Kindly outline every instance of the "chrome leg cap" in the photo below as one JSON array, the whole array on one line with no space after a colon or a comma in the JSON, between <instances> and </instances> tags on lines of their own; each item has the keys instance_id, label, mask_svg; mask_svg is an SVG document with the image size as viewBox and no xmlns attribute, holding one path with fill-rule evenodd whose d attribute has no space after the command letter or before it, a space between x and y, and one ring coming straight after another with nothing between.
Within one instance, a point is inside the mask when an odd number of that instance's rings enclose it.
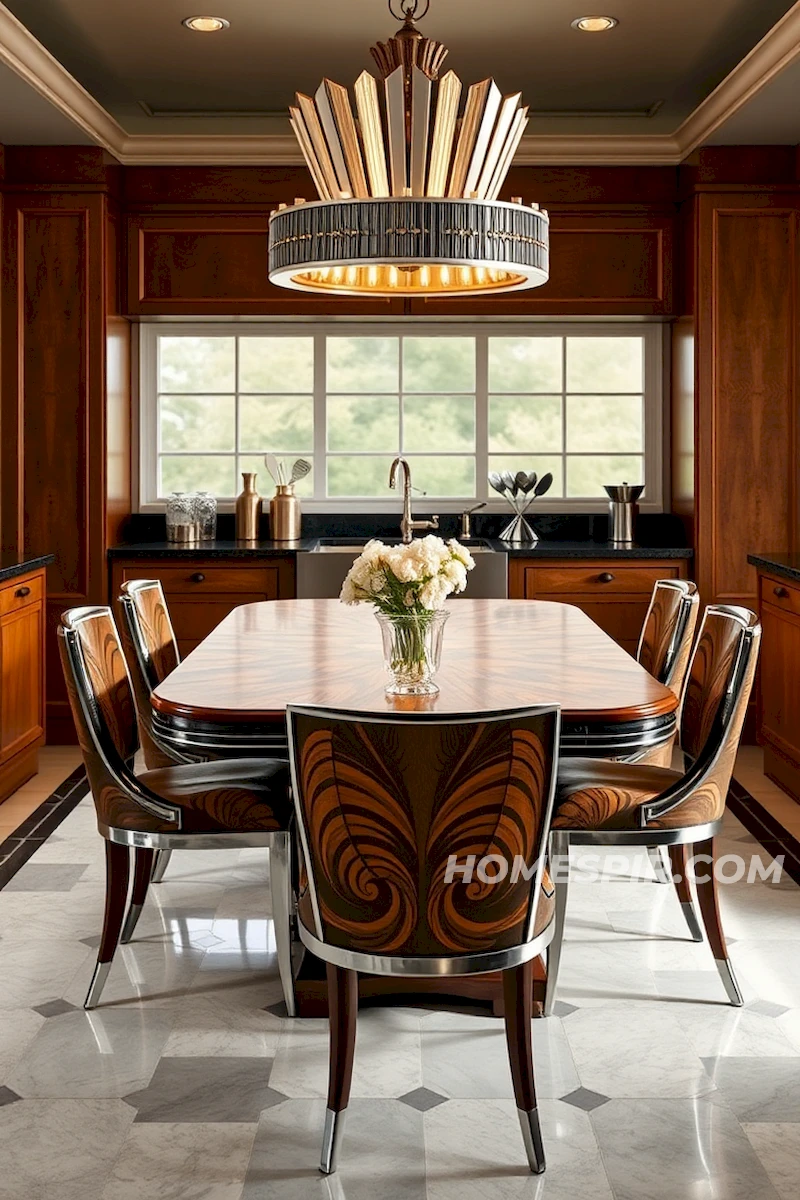
<instances>
[{"instance_id":1,"label":"chrome leg cap","mask_svg":"<svg viewBox=\"0 0 800 1200\"><path fill-rule=\"evenodd\" d=\"M324 1175L330 1175L336 1172L339 1149L343 1133L345 1114L346 1110L335 1112L327 1108L326 1111L322 1149L319 1171Z\"/></svg>"},{"instance_id":2,"label":"chrome leg cap","mask_svg":"<svg viewBox=\"0 0 800 1200\"><path fill-rule=\"evenodd\" d=\"M517 1110L526 1151L531 1172L535 1174L543 1174L546 1165L540 1126L538 1115L538 1110L534 1108L528 1112Z\"/></svg>"},{"instance_id":3,"label":"chrome leg cap","mask_svg":"<svg viewBox=\"0 0 800 1200\"><path fill-rule=\"evenodd\" d=\"M128 944L132 938L143 908L141 904L131 904L127 914L120 938L120 944Z\"/></svg>"},{"instance_id":4,"label":"chrome leg cap","mask_svg":"<svg viewBox=\"0 0 800 1200\"><path fill-rule=\"evenodd\" d=\"M690 902L681 902L681 906L691 937L694 942L702 942L704 938L703 932L698 920L694 907Z\"/></svg>"},{"instance_id":5,"label":"chrome leg cap","mask_svg":"<svg viewBox=\"0 0 800 1200\"><path fill-rule=\"evenodd\" d=\"M105 963L98 962L95 967L93 974L84 1004L85 1009L94 1009L98 1004L112 964L110 961Z\"/></svg>"},{"instance_id":6,"label":"chrome leg cap","mask_svg":"<svg viewBox=\"0 0 800 1200\"><path fill-rule=\"evenodd\" d=\"M715 963L721 978L730 1002L732 1006L741 1007L745 1004L729 959L715 959Z\"/></svg>"}]
</instances>

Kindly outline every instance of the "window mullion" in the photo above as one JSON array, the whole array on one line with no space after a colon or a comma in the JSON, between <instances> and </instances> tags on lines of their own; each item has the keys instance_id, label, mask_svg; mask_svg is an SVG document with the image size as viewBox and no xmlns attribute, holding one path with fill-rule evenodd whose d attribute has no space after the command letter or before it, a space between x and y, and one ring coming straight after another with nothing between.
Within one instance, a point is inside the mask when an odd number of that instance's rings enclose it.
<instances>
[{"instance_id":1,"label":"window mullion","mask_svg":"<svg viewBox=\"0 0 800 1200\"><path fill-rule=\"evenodd\" d=\"M488 410L489 406L488 391L488 333L478 333L475 338L475 431L476 501L488 501Z\"/></svg>"},{"instance_id":2,"label":"window mullion","mask_svg":"<svg viewBox=\"0 0 800 1200\"><path fill-rule=\"evenodd\" d=\"M327 335L321 331L314 333L314 364L313 375L314 385L313 408L313 444L314 484L313 495L315 501L327 501Z\"/></svg>"}]
</instances>

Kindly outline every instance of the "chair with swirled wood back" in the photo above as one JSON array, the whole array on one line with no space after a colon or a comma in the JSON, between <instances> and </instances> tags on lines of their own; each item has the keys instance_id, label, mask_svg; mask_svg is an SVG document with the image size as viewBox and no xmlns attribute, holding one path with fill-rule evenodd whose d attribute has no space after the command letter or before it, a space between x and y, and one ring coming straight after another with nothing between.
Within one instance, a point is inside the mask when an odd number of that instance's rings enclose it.
<instances>
[{"instance_id":1,"label":"chair with swirled wood back","mask_svg":"<svg viewBox=\"0 0 800 1200\"><path fill-rule=\"evenodd\" d=\"M729 957L719 912L716 884L714 839L721 829L727 795L756 669L761 631L756 614L736 606L708 605L691 660L683 697L680 740L688 765L685 773L645 763L572 758L564 761L559 776L550 843L556 884L556 932L549 950L545 1013L552 1013L555 998L566 909L570 845L668 846L676 890L691 929L695 927L689 867L695 850L710 868L695 878L700 911L714 959L731 1004L741 1007L742 999ZM698 927L695 941L704 938Z\"/></svg>"},{"instance_id":2,"label":"chair with swirled wood back","mask_svg":"<svg viewBox=\"0 0 800 1200\"><path fill-rule=\"evenodd\" d=\"M307 877L298 905L300 938L327 966L331 1038L329 1091L320 1170L334 1172L352 1073L358 997L357 972L414 977L502 972L508 1047L517 1107L531 1171L545 1170L536 1102L531 1043L532 961L550 941L553 891L543 870L558 753L560 713L552 706L457 719L405 713L381 717L289 705L288 724L294 800Z\"/></svg>"},{"instance_id":3,"label":"chair with swirled wood back","mask_svg":"<svg viewBox=\"0 0 800 1200\"><path fill-rule=\"evenodd\" d=\"M58 629L60 654L71 707L97 815L98 828L105 841L107 871L105 917L97 961L84 1006L93 1009L99 1001L123 927L130 871L130 848L137 850L134 881L144 902L155 850L176 848L216 849L261 846L270 848L270 880L278 964L287 1010L294 1015L290 920L291 906L291 807L288 764L265 759L245 759L166 767L134 775L130 765L139 747L136 709L126 662L111 610L105 607L85 607L64 612Z\"/></svg>"}]
</instances>

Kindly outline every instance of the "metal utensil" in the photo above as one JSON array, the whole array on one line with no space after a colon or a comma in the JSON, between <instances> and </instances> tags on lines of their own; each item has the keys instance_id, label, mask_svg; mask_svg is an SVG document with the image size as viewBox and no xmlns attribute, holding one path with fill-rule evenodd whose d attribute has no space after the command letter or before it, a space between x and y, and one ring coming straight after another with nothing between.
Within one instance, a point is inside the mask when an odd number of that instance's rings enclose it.
<instances>
[{"instance_id":1,"label":"metal utensil","mask_svg":"<svg viewBox=\"0 0 800 1200\"><path fill-rule=\"evenodd\" d=\"M275 484L280 486L281 482L281 468L275 454L267 453L264 459L265 465Z\"/></svg>"},{"instance_id":2,"label":"metal utensil","mask_svg":"<svg viewBox=\"0 0 800 1200\"><path fill-rule=\"evenodd\" d=\"M295 461L292 467L289 483L293 484L308 475L311 470L311 465L307 460L300 458Z\"/></svg>"},{"instance_id":3,"label":"metal utensil","mask_svg":"<svg viewBox=\"0 0 800 1200\"><path fill-rule=\"evenodd\" d=\"M506 487L502 475L497 472L489 472L488 477L488 481L492 488L501 495L505 495Z\"/></svg>"},{"instance_id":4,"label":"metal utensil","mask_svg":"<svg viewBox=\"0 0 800 1200\"><path fill-rule=\"evenodd\" d=\"M527 473L523 471L519 471L516 477L519 489L526 496L535 485L537 480L537 476L536 472Z\"/></svg>"},{"instance_id":5,"label":"metal utensil","mask_svg":"<svg viewBox=\"0 0 800 1200\"><path fill-rule=\"evenodd\" d=\"M534 491L534 496L537 497L546 493L552 485L553 481L553 474L548 472L540 479Z\"/></svg>"},{"instance_id":6,"label":"metal utensil","mask_svg":"<svg viewBox=\"0 0 800 1200\"><path fill-rule=\"evenodd\" d=\"M502 472L503 481L508 492L514 497L517 495L518 487L516 478L513 473L509 471Z\"/></svg>"}]
</instances>

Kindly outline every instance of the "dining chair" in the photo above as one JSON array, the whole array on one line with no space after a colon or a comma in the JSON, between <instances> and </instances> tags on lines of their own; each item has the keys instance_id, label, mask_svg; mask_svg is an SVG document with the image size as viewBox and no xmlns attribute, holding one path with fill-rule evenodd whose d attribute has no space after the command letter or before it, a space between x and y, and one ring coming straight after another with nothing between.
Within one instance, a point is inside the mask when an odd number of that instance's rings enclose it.
<instances>
[{"instance_id":1,"label":"dining chair","mask_svg":"<svg viewBox=\"0 0 800 1200\"><path fill-rule=\"evenodd\" d=\"M327 1176L335 1171L352 1076L358 1000L358 972L403 977L457 976L502 971L506 1035L516 1104L531 1172L542 1173L545 1163L536 1099L531 1039L532 961L550 941L553 916L552 892L543 869L557 766L560 714L556 705L453 719L406 713L382 717L290 705L287 714L293 793L306 882L298 901L299 935L306 948L326 963L330 1022L329 1086L320 1169Z\"/></svg>"},{"instance_id":2,"label":"dining chair","mask_svg":"<svg viewBox=\"0 0 800 1200\"><path fill-rule=\"evenodd\" d=\"M680 699L686 678L699 610L699 594L696 585L690 581L666 579L656 581L642 628L636 654L636 661ZM631 757L631 761L671 767L676 734L664 744ZM672 880L663 846L648 846L647 851L656 882L667 884Z\"/></svg>"},{"instance_id":3,"label":"dining chair","mask_svg":"<svg viewBox=\"0 0 800 1200\"><path fill-rule=\"evenodd\" d=\"M689 867L695 853L707 866L694 876L703 926L730 1003L740 1007L743 1002L727 950L718 904L714 839L721 829L731 777L756 669L761 632L757 616L745 608L712 604L705 611L684 690L680 728L681 745L688 765L685 772L637 762L578 759L565 759L559 772L550 844L551 864L556 890L556 929L548 955L545 1015L551 1015L555 1001L567 903L570 846L630 846L667 845L676 889L690 928L695 924Z\"/></svg>"},{"instance_id":4,"label":"dining chair","mask_svg":"<svg viewBox=\"0 0 800 1200\"><path fill-rule=\"evenodd\" d=\"M130 872L130 848L137 850L133 885L144 904L155 851L174 848L225 849L265 846L270 849L270 885L279 971L287 1010L291 1016L295 1010L291 955L291 808L288 765L274 760L246 759L165 767L135 775L131 766L139 745L137 717L131 682L118 633L110 607L82 607L63 612L58 630L60 654L70 702L106 854L106 890L104 922L97 961L85 1002L86 1009L98 1005L123 928Z\"/></svg>"},{"instance_id":5,"label":"dining chair","mask_svg":"<svg viewBox=\"0 0 800 1200\"><path fill-rule=\"evenodd\" d=\"M151 693L180 663L180 653L160 580L135 580L122 583L119 601L123 617L122 638L138 715L140 744L147 770L158 769L197 761L197 757L184 756L162 744L154 731ZM162 849L155 854L150 882L156 884L162 882L172 851ZM136 926L126 919L121 938L122 943L129 941ZM129 915L134 912L134 906L143 902L133 895Z\"/></svg>"}]
</instances>

